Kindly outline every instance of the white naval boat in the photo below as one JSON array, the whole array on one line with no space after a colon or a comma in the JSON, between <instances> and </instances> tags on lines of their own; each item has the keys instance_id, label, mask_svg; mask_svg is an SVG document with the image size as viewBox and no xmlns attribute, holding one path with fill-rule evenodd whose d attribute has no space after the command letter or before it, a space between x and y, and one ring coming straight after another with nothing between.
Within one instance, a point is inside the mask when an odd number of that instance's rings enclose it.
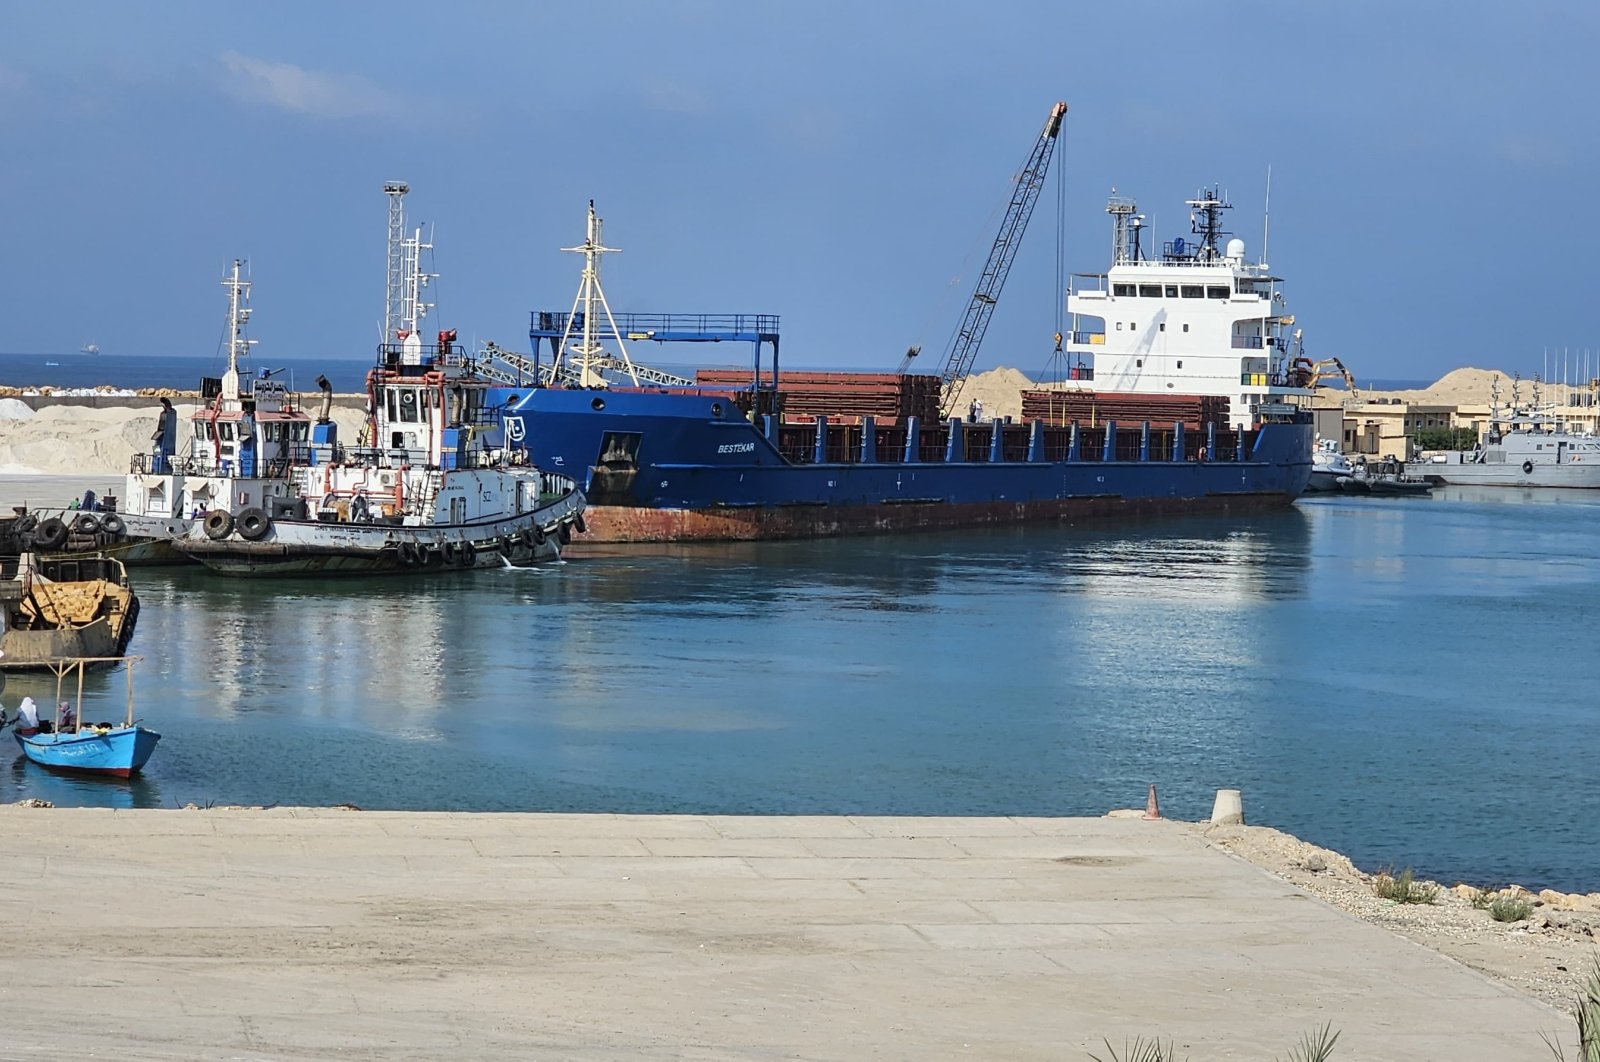
<instances>
[{"instance_id":1,"label":"white naval boat","mask_svg":"<svg viewBox=\"0 0 1600 1062\"><path fill-rule=\"evenodd\" d=\"M1483 440L1473 449L1434 453L1424 467L1426 477L1446 483L1494 486L1600 489L1600 436L1569 432L1562 421L1543 411L1538 380L1534 380L1532 405L1524 409L1520 400L1520 381L1513 379L1510 405L1503 410L1500 404L1499 382L1496 376L1491 390L1491 414Z\"/></svg>"},{"instance_id":2,"label":"white naval boat","mask_svg":"<svg viewBox=\"0 0 1600 1062\"><path fill-rule=\"evenodd\" d=\"M1340 480L1357 476L1357 467L1340 451L1337 441L1332 439L1320 439L1312 457L1312 473L1306 489L1310 492L1336 492L1342 489Z\"/></svg>"}]
</instances>

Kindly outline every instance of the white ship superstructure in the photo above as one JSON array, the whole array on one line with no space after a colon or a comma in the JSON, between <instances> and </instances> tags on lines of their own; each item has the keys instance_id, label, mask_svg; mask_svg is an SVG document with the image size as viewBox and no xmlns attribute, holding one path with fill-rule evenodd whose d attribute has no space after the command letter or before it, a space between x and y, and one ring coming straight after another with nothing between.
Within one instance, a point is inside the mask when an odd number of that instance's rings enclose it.
<instances>
[{"instance_id":1,"label":"white ship superstructure","mask_svg":"<svg viewBox=\"0 0 1600 1062\"><path fill-rule=\"evenodd\" d=\"M1158 257L1148 257L1142 245L1144 221L1132 199L1113 195L1106 209L1113 219L1114 263L1105 274L1075 274L1066 301L1072 324L1063 349L1074 366L1071 385L1098 392L1220 396L1228 399L1230 426L1250 429L1264 417L1309 402L1312 393L1296 370L1286 336L1295 319L1286 313L1279 277L1273 276L1265 261L1246 261L1244 241L1222 230L1222 212L1231 208L1214 189L1190 200L1192 240L1176 238L1164 243Z\"/></svg>"}]
</instances>

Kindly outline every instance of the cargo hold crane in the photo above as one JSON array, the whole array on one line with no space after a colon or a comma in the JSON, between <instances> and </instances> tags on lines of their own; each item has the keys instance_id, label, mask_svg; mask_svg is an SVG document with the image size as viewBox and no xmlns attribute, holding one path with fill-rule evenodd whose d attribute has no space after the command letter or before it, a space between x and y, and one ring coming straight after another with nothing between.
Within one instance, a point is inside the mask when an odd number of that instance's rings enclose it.
<instances>
[{"instance_id":1,"label":"cargo hold crane","mask_svg":"<svg viewBox=\"0 0 1600 1062\"><path fill-rule=\"evenodd\" d=\"M1011 199L975 291L960 324L952 337L941 376L943 413L947 416L954 407L971 368L1044 182L1067 105L1058 101L1053 107L1035 146L1016 180Z\"/></svg>"}]
</instances>

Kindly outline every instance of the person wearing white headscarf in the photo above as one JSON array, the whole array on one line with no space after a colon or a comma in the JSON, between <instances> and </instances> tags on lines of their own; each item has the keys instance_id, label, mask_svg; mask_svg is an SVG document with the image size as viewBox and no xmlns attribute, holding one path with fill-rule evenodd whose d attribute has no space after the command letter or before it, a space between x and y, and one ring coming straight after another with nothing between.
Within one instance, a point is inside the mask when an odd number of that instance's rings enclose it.
<instances>
[{"instance_id":1,"label":"person wearing white headscarf","mask_svg":"<svg viewBox=\"0 0 1600 1062\"><path fill-rule=\"evenodd\" d=\"M39 723L36 704L31 697L25 696L19 707L19 714L17 722L17 733L27 736L38 732Z\"/></svg>"}]
</instances>

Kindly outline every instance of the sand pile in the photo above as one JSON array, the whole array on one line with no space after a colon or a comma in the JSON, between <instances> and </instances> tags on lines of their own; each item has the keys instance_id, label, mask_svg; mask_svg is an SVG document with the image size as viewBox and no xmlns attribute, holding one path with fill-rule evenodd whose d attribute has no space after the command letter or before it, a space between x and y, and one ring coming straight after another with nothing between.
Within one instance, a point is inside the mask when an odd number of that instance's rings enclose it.
<instances>
[{"instance_id":1,"label":"sand pile","mask_svg":"<svg viewBox=\"0 0 1600 1062\"><path fill-rule=\"evenodd\" d=\"M158 406L98 408L46 405L30 416L10 415L12 404L26 410L25 404L0 398L0 473L48 475L125 475L134 454L150 452ZM341 440L350 445L356 441L363 417L360 410L336 407L332 413ZM175 403L179 419L178 452L186 454L190 428L188 422L196 405Z\"/></svg>"},{"instance_id":2,"label":"sand pile","mask_svg":"<svg viewBox=\"0 0 1600 1062\"><path fill-rule=\"evenodd\" d=\"M1019 420L1021 415L1021 391L1035 387L1030 378L1018 370L1003 366L967 377L956 402L959 408L951 411L955 415L965 416L971 403L975 400L982 401L984 418L1002 418L1008 416Z\"/></svg>"},{"instance_id":3,"label":"sand pile","mask_svg":"<svg viewBox=\"0 0 1600 1062\"><path fill-rule=\"evenodd\" d=\"M1410 402L1456 406L1463 405L1485 405L1490 402L1492 381L1498 375L1503 396L1508 397L1511 377L1503 371L1465 367L1450 372L1425 389L1415 390L1374 391L1362 389L1363 397L1381 397Z\"/></svg>"},{"instance_id":4,"label":"sand pile","mask_svg":"<svg viewBox=\"0 0 1600 1062\"><path fill-rule=\"evenodd\" d=\"M9 473L82 474L126 473L132 454L147 451L156 425L156 409L102 408L46 405L27 419L7 420L0 427L0 471ZM186 418L194 407L178 407L180 419Z\"/></svg>"}]
</instances>

